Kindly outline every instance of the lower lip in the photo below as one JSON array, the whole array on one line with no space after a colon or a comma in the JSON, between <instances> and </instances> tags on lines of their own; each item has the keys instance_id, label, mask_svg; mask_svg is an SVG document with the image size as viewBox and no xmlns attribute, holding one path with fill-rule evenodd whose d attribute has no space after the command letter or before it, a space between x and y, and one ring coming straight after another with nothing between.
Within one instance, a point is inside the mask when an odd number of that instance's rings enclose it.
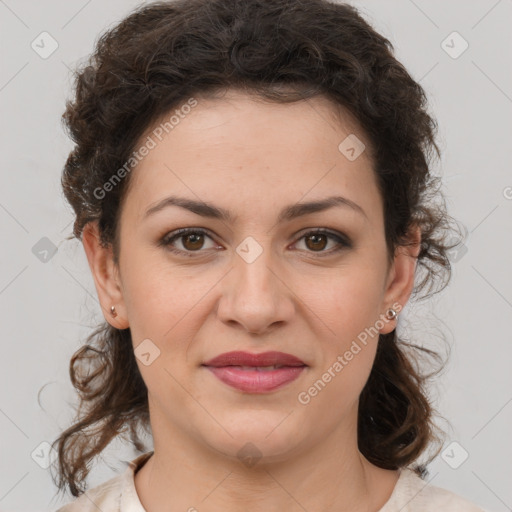
<instances>
[{"instance_id":1,"label":"lower lip","mask_svg":"<svg viewBox=\"0 0 512 512\"><path fill-rule=\"evenodd\" d=\"M306 366L294 367L284 367L273 370L243 370L235 366L217 367L206 366L219 380L232 387L250 393L263 393L275 390L282 387L298 378Z\"/></svg>"}]
</instances>

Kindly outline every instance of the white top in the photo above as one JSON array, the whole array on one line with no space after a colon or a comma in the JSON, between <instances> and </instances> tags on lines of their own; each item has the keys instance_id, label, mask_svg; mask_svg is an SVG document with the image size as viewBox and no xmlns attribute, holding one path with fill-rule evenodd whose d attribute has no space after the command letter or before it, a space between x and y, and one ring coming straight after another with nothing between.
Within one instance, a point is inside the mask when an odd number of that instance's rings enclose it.
<instances>
[{"instance_id":1,"label":"white top","mask_svg":"<svg viewBox=\"0 0 512 512\"><path fill-rule=\"evenodd\" d=\"M389 499L378 512L485 512L482 508L447 490L430 485L423 480L411 469L406 467L399 470L399 478ZM134 475L143 465L153 453L152 451L140 455L129 463L125 471L117 476L87 491L71 502L58 509L56 512L116 512L146 512L141 503L137 494L134 482Z\"/></svg>"}]
</instances>

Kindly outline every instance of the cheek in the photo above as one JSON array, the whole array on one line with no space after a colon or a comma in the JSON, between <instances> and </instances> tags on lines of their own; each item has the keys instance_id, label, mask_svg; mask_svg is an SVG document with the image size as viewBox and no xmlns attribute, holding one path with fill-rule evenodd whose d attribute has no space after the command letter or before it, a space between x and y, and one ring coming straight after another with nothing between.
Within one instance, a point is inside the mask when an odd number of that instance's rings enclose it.
<instances>
[{"instance_id":1,"label":"cheek","mask_svg":"<svg viewBox=\"0 0 512 512\"><path fill-rule=\"evenodd\" d=\"M379 277L374 268L355 265L346 265L337 270L331 269L328 273L303 280L297 283L297 294L302 301L316 316L322 333L325 332L326 339L336 337L341 347L366 328L374 325L380 314L379 308L382 299L380 288L375 284L379 282Z\"/></svg>"},{"instance_id":2,"label":"cheek","mask_svg":"<svg viewBox=\"0 0 512 512\"><path fill-rule=\"evenodd\" d=\"M319 357L319 364L309 382L310 390L303 390L310 396L313 407L308 413L320 415L329 422L336 424L357 405L361 393L372 370L379 338L377 330L372 328L373 307L366 303L338 296L338 306L330 309L330 326L335 335L330 332L324 337L322 345L322 353ZM336 300L336 296L332 295L329 299Z\"/></svg>"},{"instance_id":3,"label":"cheek","mask_svg":"<svg viewBox=\"0 0 512 512\"><path fill-rule=\"evenodd\" d=\"M317 388L325 387L321 392L323 397L319 401L333 401L341 405L348 406L356 401L366 382L373 366L379 334L375 324L379 317L380 291L375 284L378 278L376 272L362 266L347 266L339 270L335 278L332 272L329 279L314 279L315 286L304 282L298 294L313 314L307 314L315 323L314 330L322 347L318 360L319 364L311 384L318 382ZM332 411L335 416L346 408L342 407L336 411Z\"/></svg>"},{"instance_id":4,"label":"cheek","mask_svg":"<svg viewBox=\"0 0 512 512\"><path fill-rule=\"evenodd\" d=\"M187 279L174 269L161 258L138 258L135 253L124 259L123 294L125 302L134 344L140 338L154 338L159 343L166 339L176 330L180 328L180 319L184 319L198 301L195 297L199 294L200 290L194 290L195 280Z\"/></svg>"}]
</instances>

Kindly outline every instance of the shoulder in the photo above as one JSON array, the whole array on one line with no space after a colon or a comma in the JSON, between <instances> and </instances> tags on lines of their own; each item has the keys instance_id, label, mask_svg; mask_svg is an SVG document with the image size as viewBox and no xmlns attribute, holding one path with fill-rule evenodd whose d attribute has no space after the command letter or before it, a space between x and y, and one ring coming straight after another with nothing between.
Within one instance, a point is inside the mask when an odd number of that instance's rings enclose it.
<instances>
[{"instance_id":1,"label":"shoulder","mask_svg":"<svg viewBox=\"0 0 512 512\"><path fill-rule=\"evenodd\" d=\"M56 512L96 512L99 510L106 512L117 512L120 508L120 501L123 475L118 475L87 491L71 502L59 508Z\"/></svg>"},{"instance_id":2,"label":"shoulder","mask_svg":"<svg viewBox=\"0 0 512 512\"><path fill-rule=\"evenodd\" d=\"M134 480L134 474L151 456L154 452L150 451L142 454L133 460L129 462L124 472L87 491L71 502L59 508L56 512L119 512L128 510L133 511L142 511L144 510L139 500L135 489Z\"/></svg>"},{"instance_id":3,"label":"shoulder","mask_svg":"<svg viewBox=\"0 0 512 512\"><path fill-rule=\"evenodd\" d=\"M403 468L394 490L389 500L379 512L396 512L400 510L402 512L486 512L482 508L460 496L448 490L435 486L419 477L411 468Z\"/></svg>"}]
</instances>

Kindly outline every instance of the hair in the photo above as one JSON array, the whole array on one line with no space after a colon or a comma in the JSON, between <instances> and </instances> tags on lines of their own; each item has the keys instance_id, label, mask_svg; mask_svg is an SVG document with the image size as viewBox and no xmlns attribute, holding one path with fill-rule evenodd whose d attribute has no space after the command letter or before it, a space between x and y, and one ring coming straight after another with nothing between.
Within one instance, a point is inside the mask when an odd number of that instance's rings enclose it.
<instances>
[{"instance_id":1,"label":"hair","mask_svg":"<svg viewBox=\"0 0 512 512\"><path fill-rule=\"evenodd\" d=\"M457 245L441 189L441 180L431 169L434 158L441 156L436 141L437 122L427 113L426 93L394 56L392 43L373 29L354 6L322 0L177 0L142 5L97 39L94 53L75 70L74 96L62 117L74 145L62 172L62 189L76 216L71 236L81 240L83 228L88 222L98 222L101 246L112 247L115 261L119 261L119 215L130 179L128 174L105 194L97 193L130 158L142 137L157 121L193 96L207 97L235 88L270 102L283 103L299 101L322 95L355 117L370 142L373 168L384 203L385 236L389 259L397 247L410 244L410 229L421 227L421 241L412 296L425 298L444 289L451 277L449 251ZM53 442L58 446L58 488L62 491L67 484L73 497L85 492L90 460L99 455L116 436L128 434L138 452L144 449L136 428L149 428L147 389L136 364L129 328L120 330L103 321L87 339L86 343L72 356L69 368L71 382L81 398L75 422ZM400 339L395 330L385 335L380 334L374 365L359 399L358 426L358 448L369 462L386 469L398 469L415 462L434 443L440 441L426 385L433 375L419 370L428 357L440 361L438 352ZM411 467L422 477L426 472L426 465L417 464Z\"/></svg>"}]
</instances>

